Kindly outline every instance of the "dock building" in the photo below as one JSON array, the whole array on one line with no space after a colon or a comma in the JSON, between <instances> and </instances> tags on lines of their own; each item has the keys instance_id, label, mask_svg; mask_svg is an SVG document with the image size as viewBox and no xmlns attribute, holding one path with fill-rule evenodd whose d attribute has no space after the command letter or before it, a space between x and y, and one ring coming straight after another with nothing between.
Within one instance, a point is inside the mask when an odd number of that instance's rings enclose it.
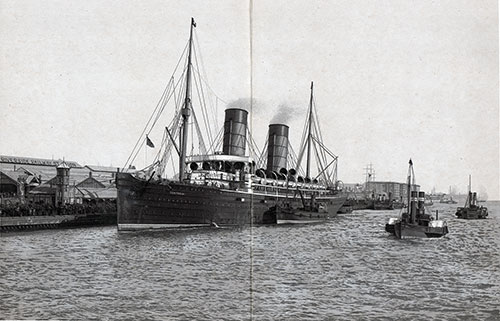
<instances>
[{"instance_id":1,"label":"dock building","mask_svg":"<svg viewBox=\"0 0 500 321\"><path fill-rule=\"evenodd\" d=\"M55 205L61 203L81 203L85 200L96 199L105 199L109 200L116 199L115 175L118 168L95 165L81 165L77 162L71 161L0 155L0 204L6 202L18 202L24 200L28 200L36 202L42 202Z\"/></svg>"},{"instance_id":2,"label":"dock building","mask_svg":"<svg viewBox=\"0 0 500 321\"><path fill-rule=\"evenodd\" d=\"M406 183L402 183L389 181L369 181L365 183L365 187L364 189L371 199L384 200L403 202L407 199L407 189L408 187ZM417 191L421 190L419 185L413 185L411 190Z\"/></svg>"}]
</instances>

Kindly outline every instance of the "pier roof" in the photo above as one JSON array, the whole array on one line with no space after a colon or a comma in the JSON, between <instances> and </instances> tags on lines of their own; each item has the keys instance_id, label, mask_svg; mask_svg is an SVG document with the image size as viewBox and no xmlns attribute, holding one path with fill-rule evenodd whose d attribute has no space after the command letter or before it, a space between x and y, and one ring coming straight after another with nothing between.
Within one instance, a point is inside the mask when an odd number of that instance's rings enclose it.
<instances>
[{"instance_id":1,"label":"pier roof","mask_svg":"<svg viewBox=\"0 0 500 321\"><path fill-rule=\"evenodd\" d=\"M106 189L98 188L89 188L75 187L75 197L79 198L90 199L116 199L117 197L117 190L115 187L105 188Z\"/></svg>"},{"instance_id":2,"label":"pier roof","mask_svg":"<svg viewBox=\"0 0 500 321\"><path fill-rule=\"evenodd\" d=\"M93 165L85 165L85 168L87 168L92 171L97 172L117 173L117 170L122 170L118 167L107 166Z\"/></svg>"},{"instance_id":3,"label":"pier roof","mask_svg":"<svg viewBox=\"0 0 500 321\"><path fill-rule=\"evenodd\" d=\"M64 160L58 159L60 160L48 159L38 158L26 157L14 156L0 155L0 163L11 164L35 165L42 166L50 166L54 167L59 165ZM74 161L64 161L70 168L77 167L82 167L80 164Z\"/></svg>"}]
</instances>

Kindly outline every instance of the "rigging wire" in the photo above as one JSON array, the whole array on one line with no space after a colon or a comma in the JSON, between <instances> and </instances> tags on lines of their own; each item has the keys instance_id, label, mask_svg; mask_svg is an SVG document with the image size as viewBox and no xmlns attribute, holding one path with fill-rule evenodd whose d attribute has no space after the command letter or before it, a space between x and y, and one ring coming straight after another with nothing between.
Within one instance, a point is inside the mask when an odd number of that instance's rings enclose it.
<instances>
[{"instance_id":1,"label":"rigging wire","mask_svg":"<svg viewBox=\"0 0 500 321\"><path fill-rule=\"evenodd\" d=\"M212 89L208 81L206 80L208 79L206 71L205 66L203 59L203 57L201 54L201 46L199 45L198 38L196 30L195 31L195 39L196 45L199 49L200 47L200 59L201 63L200 63L203 74L205 76L204 80L202 77L203 82L205 83L207 88L211 91L216 98L220 100L225 104L227 105L228 103L218 96L217 96L216 92ZM217 124L217 120L216 118L216 122Z\"/></svg>"},{"instance_id":2,"label":"rigging wire","mask_svg":"<svg viewBox=\"0 0 500 321\"><path fill-rule=\"evenodd\" d=\"M314 96L313 98L313 104L314 108L313 111L315 115L315 124L316 136L321 143L323 140L322 132L321 131L319 119L316 106L316 101ZM323 160L326 164L327 158L325 154L325 152L322 148L321 153Z\"/></svg>"},{"instance_id":3,"label":"rigging wire","mask_svg":"<svg viewBox=\"0 0 500 321\"><path fill-rule=\"evenodd\" d=\"M199 66L198 59L198 53L196 47L194 47L193 54L194 52L195 65L194 72L195 70L194 76L198 75L198 78L194 77L196 86L197 87L198 97L200 104L202 112L202 114L206 129L209 136L211 135L210 128L207 123L211 122L210 121L208 115L207 106L205 98L205 96L202 84L202 79L201 81L202 76L200 73L200 69L197 67ZM198 88L198 84L199 82L199 86ZM200 59L201 61L201 56Z\"/></svg>"},{"instance_id":4,"label":"rigging wire","mask_svg":"<svg viewBox=\"0 0 500 321\"><path fill-rule=\"evenodd\" d=\"M252 135L251 134L250 130L247 126L247 142L249 147L249 151L251 154L250 156L259 163L259 159L263 153L264 151L265 150L260 151L258 148L258 146L255 141Z\"/></svg>"},{"instance_id":5,"label":"rigging wire","mask_svg":"<svg viewBox=\"0 0 500 321\"><path fill-rule=\"evenodd\" d=\"M301 166L302 160L306 149L307 143L308 134L309 124L310 123L309 121L310 113L307 113L306 120L304 124L303 130L301 138L300 148L298 158L298 162L297 160L298 166Z\"/></svg>"},{"instance_id":6,"label":"rigging wire","mask_svg":"<svg viewBox=\"0 0 500 321\"><path fill-rule=\"evenodd\" d=\"M124 170L127 170L127 165L131 164L135 159L138 153L138 152L135 154L133 159L131 161L131 157L141 141L153 117L158 110L159 107L162 101L164 100L167 90L168 89L174 74L175 74L179 65L182 60L182 57L186 55L185 54L189 43L189 41L184 48L184 49L175 67L171 77L168 82L154 110L139 137L135 145L124 166ZM152 128L151 128L149 132L150 132ZM174 90L175 92L175 87Z\"/></svg>"},{"instance_id":7,"label":"rigging wire","mask_svg":"<svg viewBox=\"0 0 500 321\"><path fill-rule=\"evenodd\" d=\"M214 153L221 147L222 143L222 137L224 128L222 127L221 127L215 137L215 138L209 147L209 150L214 152L212 153Z\"/></svg>"},{"instance_id":8,"label":"rigging wire","mask_svg":"<svg viewBox=\"0 0 500 321\"><path fill-rule=\"evenodd\" d=\"M124 169L126 170L129 163L129 160L143 138L148 126L159 107L166 93L170 83L170 79L169 81L164 89L164 90L160 99L157 104L146 125L142 131L132 151L132 152L127 159L126 164L125 162ZM136 154L133 158L135 159ZM133 162L133 161L134 160L130 161Z\"/></svg>"},{"instance_id":9,"label":"rigging wire","mask_svg":"<svg viewBox=\"0 0 500 321\"><path fill-rule=\"evenodd\" d=\"M212 135L209 124L208 113L206 109L206 103L203 96L203 92L202 88L201 83L201 81L198 87L198 85L197 78L199 81L199 78L195 77L193 77L195 81L195 87L197 91L198 95L198 99L200 103L200 108L202 113L202 117L206 130L209 142L213 141ZM203 137L200 131L200 140ZM196 74L195 72L194 75ZM201 94L200 92L201 89Z\"/></svg>"},{"instance_id":10,"label":"rigging wire","mask_svg":"<svg viewBox=\"0 0 500 321\"><path fill-rule=\"evenodd\" d=\"M197 120L196 114L193 108L192 112L192 116L193 115L195 127L198 135L200 153L203 154L207 154L207 152L203 138L203 136ZM192 136L192 141L194 144L194 140Z\"/></svg>"}]
</instances>

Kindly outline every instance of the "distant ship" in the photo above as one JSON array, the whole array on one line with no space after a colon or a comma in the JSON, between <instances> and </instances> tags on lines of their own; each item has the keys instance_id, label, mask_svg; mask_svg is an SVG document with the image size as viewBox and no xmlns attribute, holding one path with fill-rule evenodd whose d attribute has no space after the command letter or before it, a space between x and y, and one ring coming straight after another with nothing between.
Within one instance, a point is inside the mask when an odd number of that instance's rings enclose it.
<instances>
[{"instance_id":1,"label":"distant ship","mask_svg":"<svg viewBox=\"0 0 500 321\"><path fill-rule=\"evenodd\" d=\"M457 201L453 199L454 198L450 195L451 196L444 196L444 197L440 199L440 203L451 204L457 204Z\"/></svg>"},{"instance_id":2,"label":"distant ship","mask_svg":"<svg viewBox=\"0 0 500 321\"><path fill-rule=\"evenodd\" d=\"M401 217L397 218L390 218L385 227L386 232L390 233L399 239L409 237L442 237L448 233L447 221L439 220L437 210L435 219L430 215L425 213L424 201L425 199L425 193L412 190L412 188L415 184L414 179L413 164L410 158L409 165L407 185L408 197L408 205L406 212L402 213Z\"/></svg>"},{"instance_id":3,"label":"distant ship","mask_svg":"<svg viewBox=\"0 0 500 321\"><path fill-rule=\"evenodd\" d=\"M353 212L353 211L369 209L370 208L372 204L370 200L364 198L358 199L353 197L346 193L346 194L343 195L347 198L338 212L340 214L345 214Z\"/></svg>"},{"instance_id":4,"label":"distant ship","mask_svg":"<svg viewBox=\"0 0 500 321\"><path fill-rule=\"evenodd\" d=\"M440 200L440 203L451 204L457 204L457 201L453 199L452 194L451 196L452 192L451 185L449 188L449 195L443 194Z\"/></svg>"},{"instance_id":5,"label":"distant ship","mask_svg":"<svg viewBox=\"0 0 500 321\"><path fill-rule=\"evenodd\" d=\"M436 193L434 192L428 195L426 195L426 199L427 197L432 201L440 201L444 196L444 194L440 193Z\"/></svg>"},{"instance_id":6,"label":"distant ship","mask_svg":"<svg viewBox=\"0 0 500 321\"><path fill-rule=\"evenodd\" d=\"M431 197L428 197L427 194L424 201L424 205L427 206L432 206L434 203Z\"/></svg>"},{"instance_id":7,"label":"distant ship","mask_svg":"<svg viewBox=\"0 0 500 321\"><path fill-rule=\"evenodd\" d=\"M477 193L475 192L471 192L471 177L469 174L469 187L468 196L465 203L464 207L457 207L456 217L463 219L485 219L488 215L488 209L482 206L478 206Z\"/></svg>"},{"instance_id":8,"label":"distant ship","mask_svg":"<svg viewBox=\"0 0 500 321\"><path fill-rule=\"evenodd\" d=\"M241 108L226 108L223 129L218 136L210 140L210 133L202 134L201 117L206 128L214 127L208 116L212 116L203 106L204 99L198 99L200 109L193 108L192 89L193 73L199 77L194 79L196 87L204 81L198 74L201 68L193 68L193 41L193 32L196 25L192 18L188 44L186 48L187 54L182 83L172 79L161 100L162 111L170 98L176 103L174 120L165 128L164 139L154 163L139 171L118 172L116 176L117 191L118 231L178 227L213 226L239 226L253 224L274 224L281 220L322 220L335 216L345 199L337 193L339 189L336 179L336 156L333 161L323 165L324 170L314 177L310 175L312 139L317 146L324 147L309 129L306 171L287 162L292 155L288 152L288 126L281 124L270 124L266 157L249 156L257 148L250 148L253 141L249 134L247 111ZM164 168L173 155L178 159L178 179L166 179ZM152 129L146 130L145 146L155 147L148 135ZM322 161L332 153L321 150ZM193 153L194 144L200 147L199 153ZM198 132L198 140L194 143L193 132ZM175 89L180 89L183 94L176 94ZM204 138L209 138L209 144L205 144ZM137 155L139 148L131 154ZM263 158L267 159L265 166Z\"/></svg>"},{"instance_id":9,"label":"distant ship","mask_svg":"<svg viewBox=\"0 0 500 321\"><path fill-rule=\"evenodd\" d=\"M399 209L403 208L404 204L403 203L396 200L383 200L375 199L377 200L373 200L369 201L371 202L367 209L378 210L390 210Z\"/></svg>"}]
</instances>

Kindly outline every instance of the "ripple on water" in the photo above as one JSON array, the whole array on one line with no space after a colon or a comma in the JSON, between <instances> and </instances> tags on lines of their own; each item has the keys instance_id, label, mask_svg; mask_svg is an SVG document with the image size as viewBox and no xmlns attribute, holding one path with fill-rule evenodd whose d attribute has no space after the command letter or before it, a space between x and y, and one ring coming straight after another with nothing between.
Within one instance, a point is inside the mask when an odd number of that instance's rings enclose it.
<instances>
[{"instance_id":1,"label":"ripple on water","mask_svg":"<svg viewBox=\"0 0 500 321\"><path fill-rule=\"evenodd\" d=\"M436 320L499 319L500 259L498 252L500 237L500 203L489 204L490 216L488 220L467 221L454 219L454 206L439 205L441 218L447 218L451 233L440 239L394 240L383 231L387 218L397 215L398 211L380 212L362 211L340 216L326 224L291 226L266 226L238 229L204 229L135 233L117 233L114 227L42 231L3 234L1 238L0 269L0 317L9 319L151 319L248 320L251 312L258 319L314 320L331 318L338 320L417 319Z\"/></svg>"}]
</instances>

